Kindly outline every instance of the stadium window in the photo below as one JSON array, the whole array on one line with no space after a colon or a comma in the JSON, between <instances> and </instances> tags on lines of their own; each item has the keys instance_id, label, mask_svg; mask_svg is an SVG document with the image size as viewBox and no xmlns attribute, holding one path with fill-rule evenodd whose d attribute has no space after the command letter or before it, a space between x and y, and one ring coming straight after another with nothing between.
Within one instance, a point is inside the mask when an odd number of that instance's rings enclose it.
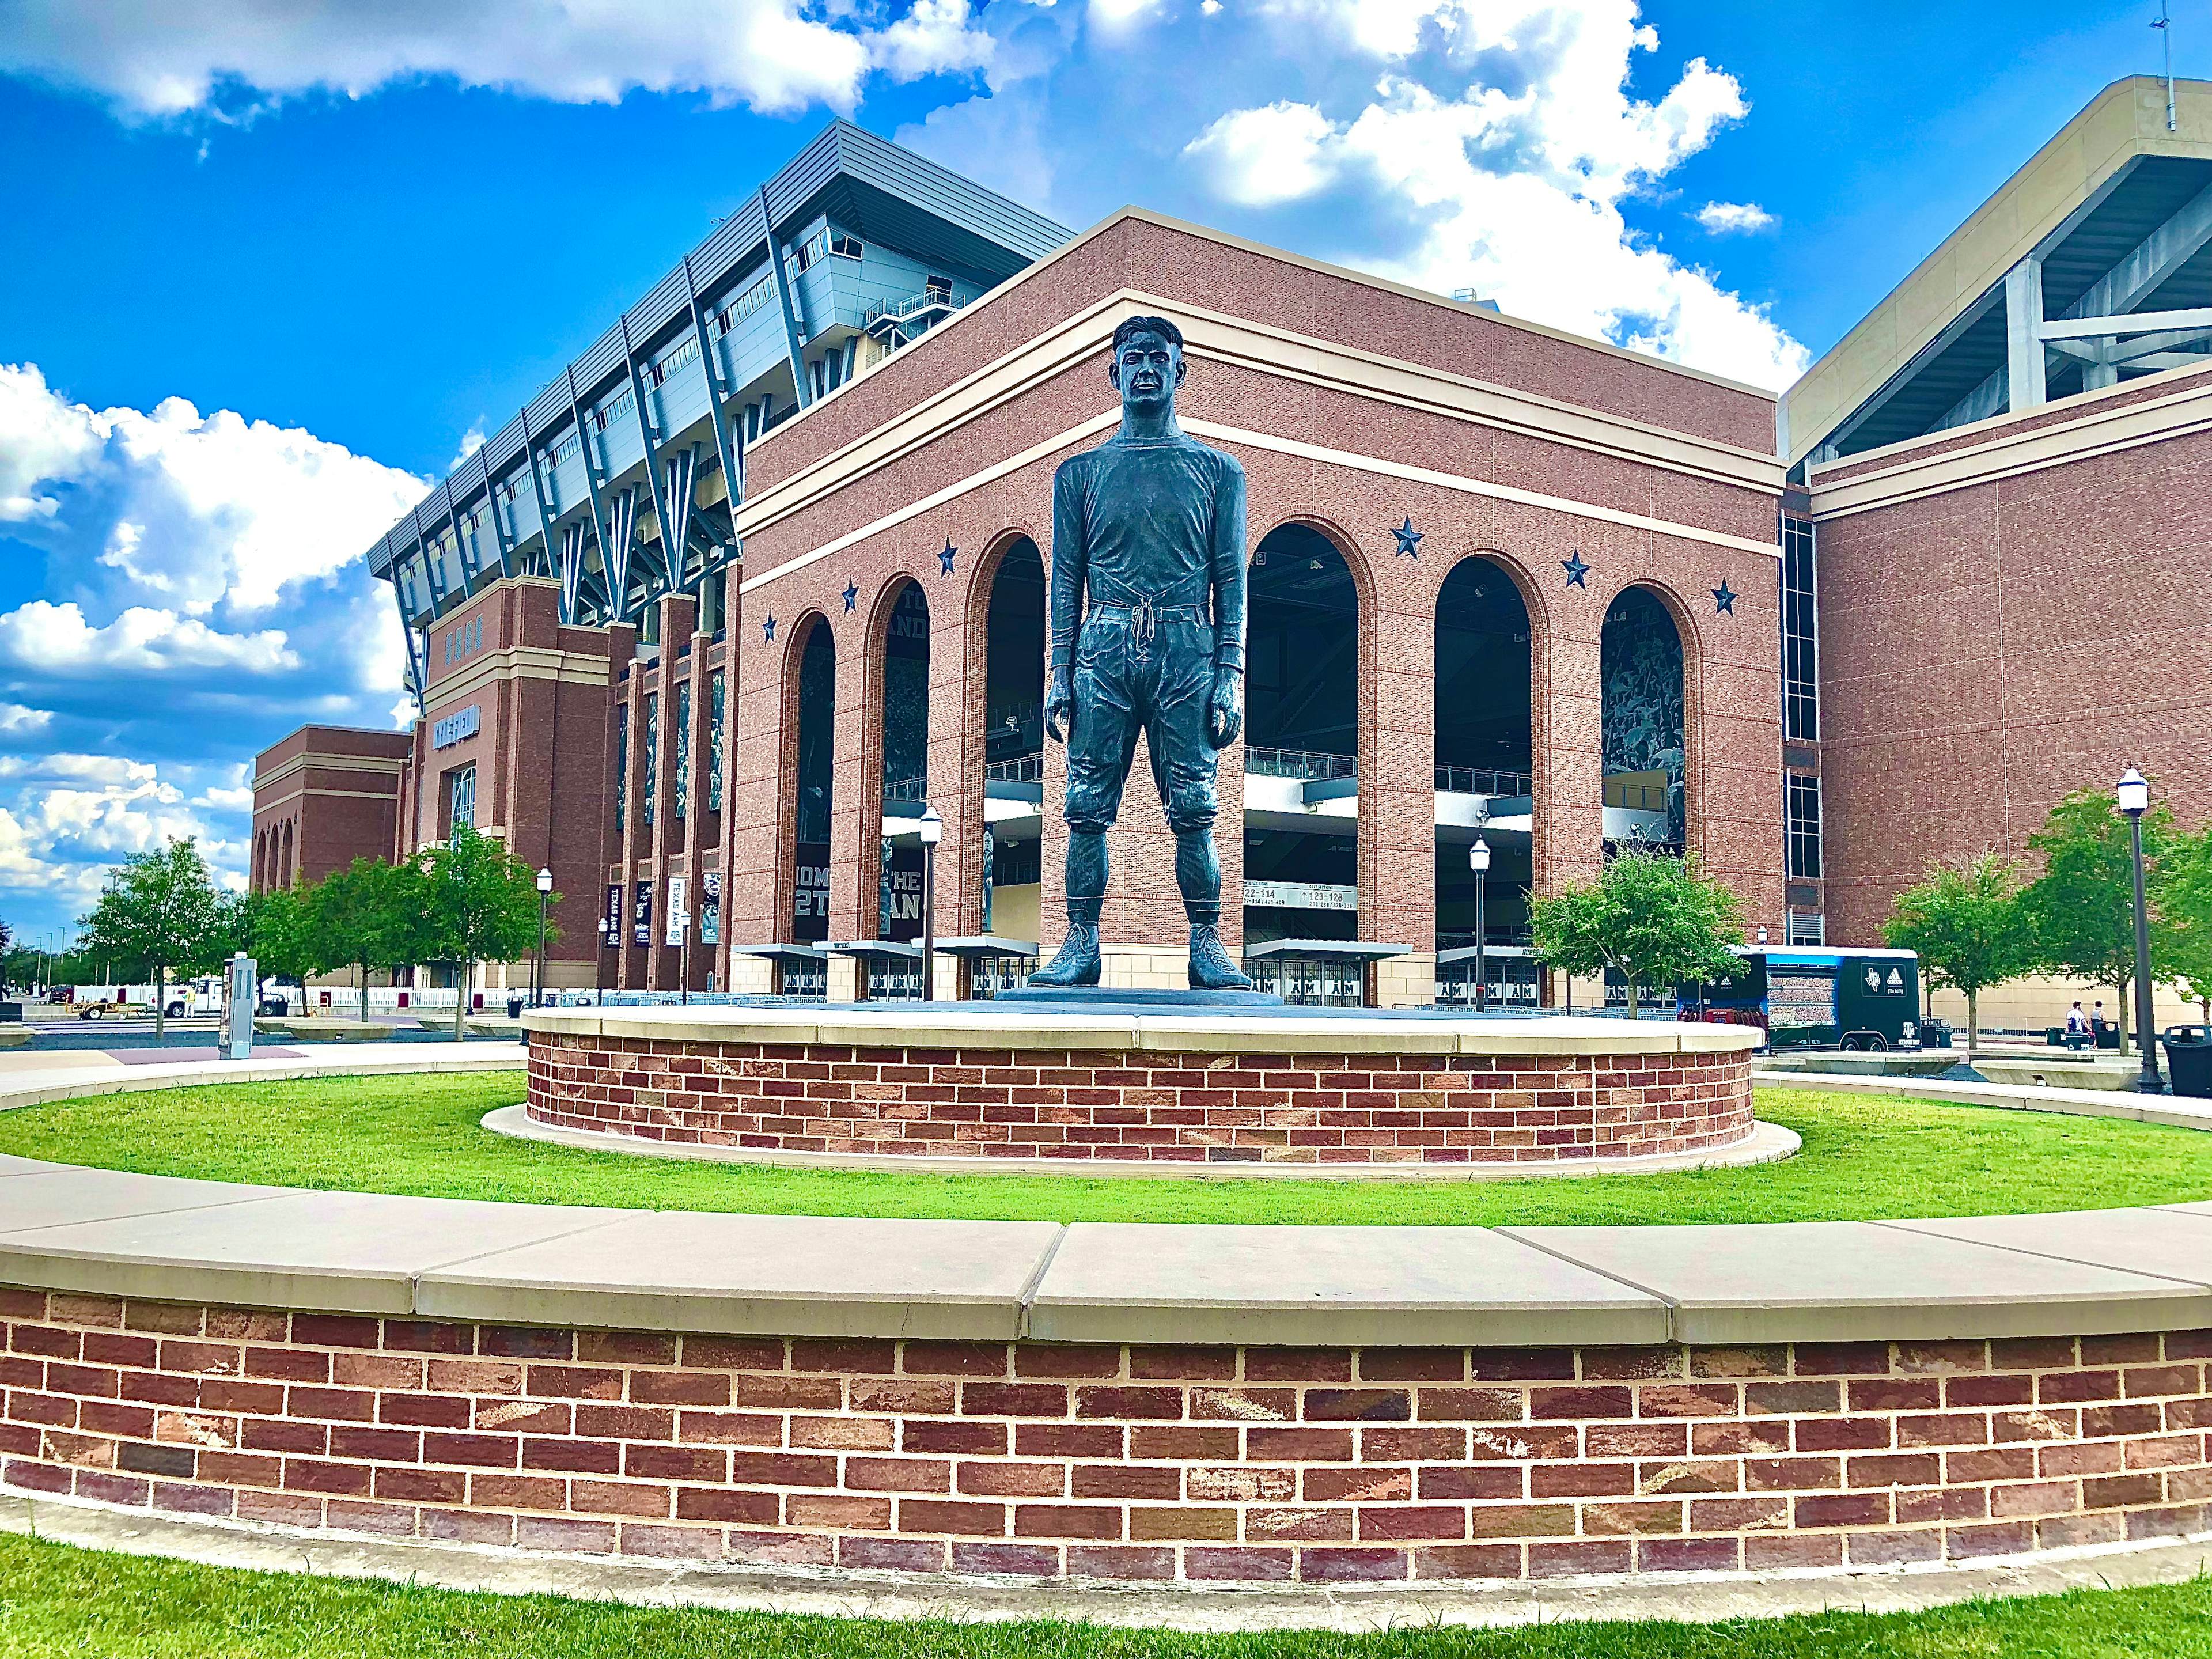
<instances>
[{"instance_id":1,"label":"stadium window","mask_svg":"<svg viewBox=\"0 0 2212 1659\"><path fill-rule=\"evenodd\" d=\"M1785 514L1782 521L1782 642L1786 737L1812 742L1819 738L1817 612L1814 528L1809 520Z\"/></svg>"},{"instance_id":2,"label":"stadium window","mask_svg":"<svg viewBox=\"0 0 2212 1659\"><path fill-rule=\"evenodd\" d=\"M465 826L473 828L475 824L477 766L471 763L449 770L445 775L445 812L447 833L448 839Z\"/></svg>"},{"instance_id":3,"label":"stadium window","mask_svg":"<svg viewBox=\"0 0 2212 1659\"><path fill-rule=\"evenodd\" d=\"M830 252L836 256L855 259L861 258L865 251L860 239L847 232L836 231L831 234Z\"/></svg>"},{"instance_id":4,"label":"stadium window","mask_svg":"<svg viewBox=\"0 0 2212 1659\"><path fill-rule=\"evenodd\" d=\"M1793 772L1785 775L1785 824L1789 876L1807 880L1819 879L1821 875L1821 833L1819 777Z\"/></svg>"}]
</instances>

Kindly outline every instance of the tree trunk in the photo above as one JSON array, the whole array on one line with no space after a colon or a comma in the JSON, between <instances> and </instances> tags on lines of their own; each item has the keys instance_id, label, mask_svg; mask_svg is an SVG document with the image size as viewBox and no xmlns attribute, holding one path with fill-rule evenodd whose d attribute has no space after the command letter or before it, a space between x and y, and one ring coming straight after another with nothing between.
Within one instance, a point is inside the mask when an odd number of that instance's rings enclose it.
<instances>
[{"instance_id":1,"label":"tree trunk","mask_svg":"<svg viewBox=\"0 0 2212 1659\"><path fill-rule=\"evenodd\" d=\"M473 962L461 963L457 985L456 1011L453 1030L453 1039L458 1042L464 1040L465 1016L470 984L474 965Z\"/></svg>"},{"instance_id":2,"label":"tree trunk","mask_svg":"<svg viewBox=\"0 0 2212 1659\"><path fill-rule=\"evenodd\" d=\"M1966 993L1967 1018L1967 1051L1971 1055L1978 1050L1978 991L1971 990Z\"/></svg>"},{"instance_id":3,"label":"tree trunk","mask_svg":"<svg viewBox=\"0 0 2212 1659\"><path fill-rule=\"evenodd\" d=\"M2130 976L2120 979L2117 989L2116 1023L2118 1033L2118 1054L2124 1058L2131 1054L2130 1026L2130 1006L2129 988L2133 980Z\"/></svg>"},{"instance_id":4,"label":"tree trunk","mask_svg":"<svg viewBox=\"0 0 2212 1659\"><path fill-rule=\"evenodd\" d=\"M368 975L370 968L365 960L359 963L360 1018L362 1024L368 1024Z\"/></svg>"},{"instance_id":5,"label":"tree trunk","mask_svg":"<svg viewBox=\"0 0 2212 1659\"><path fill-rule=\"evenodd\" d=\"M157 963L155 975L155 1020L157 1044L164 1039L166 1027L166 969Z\"/></svg>"},{"instance_id":6,"label":"tree trunk","mask_svg":"<svg viewBox=\"0 0 2212 1659\"><path fill-rule=\"evenodd\" d=\"M1626 976L1628 1018L1632 1021L1639 1018L1638 988L1635 977L1631 974Z\"/></svg>"}]
</instances>

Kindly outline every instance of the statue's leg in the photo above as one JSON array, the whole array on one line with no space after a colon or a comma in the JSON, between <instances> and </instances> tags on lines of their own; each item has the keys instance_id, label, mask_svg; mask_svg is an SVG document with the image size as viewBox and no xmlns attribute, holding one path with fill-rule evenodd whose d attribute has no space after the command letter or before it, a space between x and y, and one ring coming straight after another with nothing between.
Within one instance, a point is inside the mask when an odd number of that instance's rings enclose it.
<instances>
[{"instance_id":1,"label":"statue's leg","mask_svg":"<svg viewBox=\"0 0 2212 1659\"><path fill-rule=\"evenodd\" d=\"M1030 984L1048 987L1096 986L1103 969L1098 927L1109 871L1105 835L1115 819L1138 727L1123 663L1126 627L1094 616L1085 624L1073 677L1076 709L1066 746L1069 775L1063 811L1070 835L1064 866L1068 923L1063 943L1051 962L1030 977Z\"/></svg>"},{"instance_id":2,"label":"statue's leg","mask_svg":"<svg viewBox=\"0 0 2212 1659\"><path fill-rule=\"evenodd\" d=\"M1155 647L1166 653L1159 694L1146 732L1154 774L1169 825L1176 836L1176 878L1189 926L1188 981L1194 988L1213 989L1250 988L1251 980L1237 969L1219 936L1221 875L1212 831L1218 815L1218 754L1210 739L1206 720L1213 680L1213 635L1208 627L1187 622L1162 629Z\"/></svg>"}]
</instances>

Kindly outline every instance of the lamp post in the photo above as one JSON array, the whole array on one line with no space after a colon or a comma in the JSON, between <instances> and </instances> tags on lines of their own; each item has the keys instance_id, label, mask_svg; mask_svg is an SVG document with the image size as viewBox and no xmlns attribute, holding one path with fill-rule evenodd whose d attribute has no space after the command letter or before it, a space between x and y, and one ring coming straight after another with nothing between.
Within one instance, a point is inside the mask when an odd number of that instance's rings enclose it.
<instances>
[{"instance_id":1,"label":"lamp post","mask_svg":"<svg viewBox=\"0 0 2212 1659\"><path fill-rule=\"evenodd\" d=\"M1485 915L1486 874L1491 860L1491 850L1483 838L1479 835L1469 848L1469 866L1474 879L1477 990L1476 1005L1478 1012L1486 1011L1487 974L1486 969L1486 926Z\"/></svg>"},{"instance_id":2,"label":"lamp post","mask_svg":"<svg viewBox=\"0 0 2212 1659\"><path fill-rule=\"evenodd\" d=\"M942 836L943 819L933 806L927 805L917 825L925 860L923 907L923 945L921 968L921 996L924 1000L934 1000L933 963L935 933L934 912L936 850Z\"/></svg>"},{"instance_id":3,"label":"lamp post","mask_svg":"<svg viewBox=\"0 0 2212 1659\"><path fill-rule=\"evenodd\" d=\"M2150 976L2149 941L2142 823L2149 804L2149 785L2137 770L2130 767L2116 785L2118 808L2130 823L2134 927L2135 936L2136 1025L2142 1060L2138 1091L2161 1094L2165 1090L2157 1061L2154 1032L2153 989Z\"/></svg>"},{"instance_id":4,"label":"lamp post","mask_svg":"<svg viewBox=\"0 0 2212 1659\"><path fill-rule=\"evenodd\" d=\"M539 902L538 939L533 979L532 1007L543 1006L548 908L550 895L553 888L554 878L550 867L541 867L536 877L536 884Z\"/></svg>"}]
</instances>

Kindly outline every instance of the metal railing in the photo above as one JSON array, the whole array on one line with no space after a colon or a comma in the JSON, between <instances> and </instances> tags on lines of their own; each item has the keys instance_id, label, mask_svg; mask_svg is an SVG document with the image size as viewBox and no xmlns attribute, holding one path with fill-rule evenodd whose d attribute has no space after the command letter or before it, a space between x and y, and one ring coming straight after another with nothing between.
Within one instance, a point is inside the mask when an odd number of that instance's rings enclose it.
<instances>
[{"instance_id":1,"label":"metal railing","mask_svg":"<svg viewBox=\"0 0 2212 1659\"><path fill-rule=\"evenodd\" d=\"M1507 797L1533 795L1533 777L1531 774L1506 770L1438 764L1435 769L1435 788L1443 792Z\"/></svg>"},{"instance_id":2,"label":"metal railing","mask_svg":"<svg viewBox=\"0 0 2212 1659\"><path fill-rule=\"evenodd\" d=\"M898 301L884 302L870 307L864 314L863 331L873 333L879 324L896 325L933 310L951 310L958 308L962 303L948 289L929 288Z\"/></svg>"},{"instance_id":3,"label":"metal railing","mask_svg":"<svg viewBox=\"0 0 2212 1659\"><path fill-rule=\"evenodd\" d=\"M927 777L908 777L887 782L884 787L883 799L886 803L894 802L925 804L927 799Z\"/></svg>"},{"instance_id":4,"label":"metal railing","mask_svg":"<svg viewBox=\"0 0 2212 1659\"><path fill-rule=\"evenodd\" d=\"M986 779L989 781L1009 782L1038 782L1042 779L1042 751L986 763Z\"/></svg>"},{"instance_id":5,"label":"metal railing","mask_svg":"<svg viewBox=\"0 0 2212 1659\"><path fill-rule=\"evenodd\" d=\"M1358 775L1358 757L1310 750L1256 746L1247 746L1244 769L1249 775L1279 777L1310 781L1356 779Z\"/></svg>"}]
</instances>

